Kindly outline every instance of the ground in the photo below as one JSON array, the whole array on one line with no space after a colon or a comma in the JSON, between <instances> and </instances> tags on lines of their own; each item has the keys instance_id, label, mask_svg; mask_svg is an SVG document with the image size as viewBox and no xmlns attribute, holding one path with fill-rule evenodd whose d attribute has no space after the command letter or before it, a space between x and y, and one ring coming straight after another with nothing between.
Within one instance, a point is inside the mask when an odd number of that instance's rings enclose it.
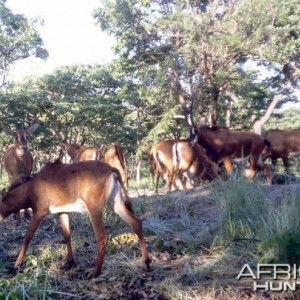
<instances>
[{"instance_id":1,"label":"ground","mask_svg":"<svg viewBox=\"0 0 300 300\"><path fill-rule=\"evenodd\" d=\"M213 247L218 229L218 211L214 199L217 186L210 184L185 191L178 191L163 195L155 195L147 190L137 190L131 193L134 208L137 215L143 219L144 230L152 262L151 271L142 270L139 246L135 236L130 233L130 229L109 213L106 216L106 225L110 238L101 276L93 280L89 277L93 270L96 256L96 248L93 233L87 217L83 221L79 215L72 215L73 243L76 264L74 268L64 272L60 270L66 255L66 250L57 221L53 216L46 217L29 247L27 258L17 274L47 274L47 282L51 297L56 294L59 299L242 299L297 299L297 293L276 294L264 293L254 293L251 288L251 282L240 282L236 278L241 266L245 261L242 253L238 255L239 243L234 244L234 252L230 246L225 251L223 247ZM16 226L14 218L12 216L0 223L0 278L13 280L9 271L18 254L29 221L23 220L20 226ZM277 199L295 187L294 185L273 185L263 187L268 198Z\"/></svg>"}]
</instances>

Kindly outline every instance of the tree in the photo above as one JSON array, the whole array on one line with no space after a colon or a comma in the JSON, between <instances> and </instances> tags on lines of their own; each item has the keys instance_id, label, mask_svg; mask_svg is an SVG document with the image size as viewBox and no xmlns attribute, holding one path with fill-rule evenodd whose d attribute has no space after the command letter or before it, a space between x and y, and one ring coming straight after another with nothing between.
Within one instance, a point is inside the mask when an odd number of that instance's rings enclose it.
<instances>
[{"instance_id":1,"label":"tree","mask_svg":"<svg viewBox=\"0 0 300 300\"><path fill-rule=\"evenodd\" d=\"M14 129L20 129L38 121L46 125L39 131L39 135L35 140L35 148L37 155L41 161L57 156L60 150L59 143L63 141L70 143L77 143L102 147L106 147L111 143L117 143L124 147L128 152L136 151L135 131L131 126L130 121L127 117L131 112L124 98L120 93L124 79L113 77L113 65L101 66L79 66L61 67L52 74L43 76L39 78L33 77L26 78L21 82L15 85L11 85L0 94L1 109L0 116L1 123Z\"/></svg>"},{"instance_id":2,"label":"tree","mask_svg":"<svg viewBox=\"0 0 300 300\"><path fill-rule=\"evenodd\" d=\"M0 0L0 75L1 77L0 88L6 84L6 79L9 69L16 61L33 56L45 59L48 57L48 52L43 47L43 42L36 28L38 20L32 20L30 21L22 15L13 13L12 11L5 6L7 0Z\"/></svg>"},{"instance_id":3,"label":"tree","mask_svg":"<svg viewBox=\"0 0 300 300\"><path fill-rule=\"evenodd\" d=\"M131 72L135 78L146 85L150 90L149 77L153 86L162 86L163 95L170 95L166 99L171 99L175 107L174 100L180 105L185 112L189 111L191 100L199 108L199 112L207 117L212 124L228 119L229 112L243 96L237 83L248 75L242 67L247 60L257 61L272 69L277 63L281 64L280 74L276 77L280 83L277 89L264 90L264 94L269 95L269 99L261 99L262 107L256 110L252 122L264 116L272 102L273 96L284 88L284 84L289 80L282 67L298 60L299 44L299 27L298 9L295 0L287 2L253 0L249 1L221 1L217 0L209 1L132 1L128 0L114 1L106 0L102 9L98 9L94 15L103 30L106 30L117 38L118 42L116 49L124 72ZM256 86L252 72L248 76L248 85ZM165 97L156 101L164 101ZM165 112L170 111L170 106ZM251 101L251 97L246 98Z\"/></svg>"}]
</instances>

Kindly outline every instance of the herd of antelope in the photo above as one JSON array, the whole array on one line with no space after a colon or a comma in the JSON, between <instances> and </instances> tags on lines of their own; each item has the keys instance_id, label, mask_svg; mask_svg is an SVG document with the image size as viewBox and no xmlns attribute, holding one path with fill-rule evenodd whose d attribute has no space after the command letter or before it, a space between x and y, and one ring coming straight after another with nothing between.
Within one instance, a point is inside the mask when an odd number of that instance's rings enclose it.
<instances>
[{"instance_id":1,"label":"herd of antelope","mask_svg":"<svg viewBox=\"0 0 300 300\"><path fill-rule=\"evenodd\" d=\"M38 173L32 176L33 158L28 148L26 136L39 128L40 124L35 124L24 130L16 131L6 128L2 130L15 138L15 143L7 147L4 157L4 167L7 173L10 185L7 191L1 193L0 200L0 221L12 214L16 214L17 224L20 223L20 210L24 209L26 218L30 218L28 209L32 209L32 217L23 242L21 250L14 266L15 270L19 267L26 253L28 246L43 218L49 214L58 214L67 247L67 260L62 269L68 269L73 266L74 260L71 243L71 237L68 212L88 212L96 237L98 252L95 269L94 278L100 274L108 239L102 217L103 211L106 204L127 223L138 237L144 266L149 269L151 261L147 251L143 233L141 220L134 215L130 199L128 195L128 174L122 148L115 144L109 146L102 161L100 150L95 147L87 147L76 144L61 143L60 147L71 157L71 164L65 164L58 160L45 164ZM150 161L151 171L155 180L155 191L158 192L159 177L165 177L167 184L167 190L171 192L172 186L177 190L176 179L177 175L183 189L186 189L187 178L193 186L199 182L209 181L221 176L220 170L231 173L234 162L248 160L251 168L244 171L244 175L251 180L255 177L259 170L264 173L266 183L271 183L271 169L264 161L270 157L274 169L278 158L282 158L286 172L289 172L288 155L300 154L300 129L282 130L272 130L264 137L249 131L234 131L222 126L216 126L210 127L203 125L197 127L191 123L189 139L183 140L163 140L149 151L148 156Z\"/></svg>"},{"instance_id":2,"label":"herd of antelope","mask_svg":"<svg viewBox=\"0 0 300 300\"><path fill-rule=\"evenodd\" d=\"M149 269L151 261L147 251L143 233L141 220L134 215L128 193L128 175L123 153L121 147L115 144L109 146L104 155L104 162L100 161L100 150L94 147L86 147L75 144L60 143L61 148L66 151L72 160L72 164L64 164L59 160L47 163L37 174L31 176L33 165L33 158L28 148L26 136L34 132L41 125L35 124L24 130L15 132L7 128L3 130L15 138L15 143L7 147L4 157L4 166L8 175L10 186L7 192L2 192L0 200L0 221L12 214L17 214L17 223L20 222L20 210L24 209L28 217L29 214L27 210L31 207L32 213L30 224L25 235L20 253L13 268L18 269L23 260L30 242L44 217L49 214L59 214L60 223L67 247L67 259L62 269L70 269L74 263L68 212L88 212L95 233L98 251L95 269L92 277L97 277L100 273L108 240L102 216L105 205L107 205L129 225L137 236L139 240L144 266Z\"/></svg>"}]
</instances>

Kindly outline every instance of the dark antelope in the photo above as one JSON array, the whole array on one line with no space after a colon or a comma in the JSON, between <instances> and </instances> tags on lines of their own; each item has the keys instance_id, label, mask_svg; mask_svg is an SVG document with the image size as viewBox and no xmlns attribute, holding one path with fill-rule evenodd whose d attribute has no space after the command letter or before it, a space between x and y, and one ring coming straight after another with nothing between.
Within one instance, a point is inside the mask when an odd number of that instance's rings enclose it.
<instances>
[{"instance_id":1,"label":"dark antelope","mask_svg":"<svg viewBox=\"0 0 300 300\"><path fill-rule=\"evenodd\" d=\"M250 170L245 170L245 174L247 178L252 179L254 178L258 170L263 170L267 184L270 183L270 171L267 165L264 164L262 160L262 153L264 149L270 147L270 143L265 139L256 133L248 131L234 131L225 127L217 126L209 127L201 124L198 128L191 126L190 131L190 136L189 140L192 147L198 143L205 149L208 156L216 163L223 162L227 173L232 172L232 161L250 160Z\"/></svg>"},{"instance_id":2,"label":"dark antelope","mask_svg":"<svg viewBox=\"0 0 300 300\"><path fill-rule=\"evenodd\" d=\"M193 185L198 178L202 183L207 179L211 180L218 177L217 171L217 167L207 156L204 150L199 145L195 145L195 147L191 148L187 140L163 140L153 149L153 154L156 170L156 184L155 191L158 192L158 185L159 177L166 173L167 175L167 183L168 191L171 191L172 184L176 189L175 177L178 173L178 177L182 185L183 189L186 189L186 177L189 178Z\"/></svg>"},{"instance_id":3,"label":"dark antelope","mask_svg":"<svg viewBox=\"0 0 300 300\"><path fill-rule=\"evenodd\" d=\"M281 158L284 164L285 170L288 173L290 173L288 157L291 155L300 155L300 129L286 129L284 130L276 129L274 130L270 130L266 136L266 139L270 142L271 146L263 151L263 160L266 160L267 158L271 158L272 164L275 171L277 159Z\"/></svg>"},{"instance_id":4,"label":"dark antelope","mask_svg":"<svg viewBox=\"0 0 300 300\"><path fill-rule=\"evenodd\" d=\"M61 147L66 150L66 151L71 158L73 163L76 163L81 161L92 160L100 160L100 151L98 148L94 147L89 147L81 146L77 144L73 144L61 143Z\"/></svg>"},{"instance_id":5,"label":"dark antelope","mask_svg":"<svg viewBox=\"0 0 300 300\"><path fill-rule=\"evenodd\" d=\"M42 125L38 124L34 124L26 129L25 130L13 131L9 128L4 128L3 131L9 135L15 138L15 143L8 146L4 155L4 167L7 173L10 184L14 184L20 178L31 174L33 166L33 158L31 153L28 149L27 140L27 136L36 130ZM20 212L16 212L16 217L18 225L20 222ZM30 217L28 210L25 210L25 216Z\"/></svg>"},{"instance_id":6,"label":"dark antelope","mask_svg":"<svg viewBox=\"0 0 300 300\"><path fill-rule=\"evenodd\" d=\"M122 148L119 145L113 144L109 146L104 155L104 162L115 168L119 170L124 185L127 191L128 189L128 184L129 176L127 170Z\"/></svg>"},{"instance_id":7,"label":"dark antelope","mask_svg":"<svg viewBox=\"0 0 300 300\"><path fill-rule=\"evenodd\" d=\"M144 264L148 269L150 265L150 259L147 251L142 229L142 221L133 214L130 199L126 197L123 184L120 178L119 171L100 161L86 161L72 164L61 164L60 162L50 163L44 166L32 179L13 188L6 194L1 196L0 203L0 220L2 220L12 213L14 213L22 209L31 207L33 212L31 222L26 232L21 250L14 266L15 268L19 267L26 253L28 246L43 218L49 214L59 214L60 222L67 247L67 261L63 268L68 270L74 263L74 259L71 244L71 237L68 212L88 212L96 237L98 251L95 270L93 276L96 277L100 274L108 238L102 218L103 210L106 204L127 223L138 237Z\"/></svg>"}]
</instances>

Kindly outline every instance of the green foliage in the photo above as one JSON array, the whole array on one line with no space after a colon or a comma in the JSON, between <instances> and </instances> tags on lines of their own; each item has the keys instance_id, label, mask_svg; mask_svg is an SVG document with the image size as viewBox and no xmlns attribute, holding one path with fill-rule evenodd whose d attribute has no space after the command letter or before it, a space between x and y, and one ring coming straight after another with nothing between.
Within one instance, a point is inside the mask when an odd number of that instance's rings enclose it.
<instances>
[{"instance_id":1,"label":"green foliage","mask_svg":"<svg viewBox=\"0 0 300 300\"><path fill-rule=\"evenodd\" d=\"M230 119L232 127L250 129L254 120L263 115L275 91L285 83L280 68L272 79L261 82L257 81L257 73L245 71L243 64L248 58L257 60L257 52L266 56L260 59L268 62L271 69L276 62L283 63L280 56L297 64L297 55L292 57L288 53L295 50L298 40L297 30L299 23L296 13L291 8L293 3L279 3L255 0L250 3L239 1L222 3L202 1L137 1L133 3L127 0L117 1L106 0L101 8L95 10L94 17L102 29L115 36L117 40L116 51L119 57L109 66L72 66L59 68L52 74L37 78L28 78L19 84L13 85L0 93L0 118L2 125L14 128L22 128L41 120L45 125L29 140L40 162L57 156L60 150L58 145L61 141L74 142L102 147L114 142L121 144L127 152L139 158L146 159L146 152L161 139L187 137L187 132L182 114L182 110L196 94L195 109L200 106L206 115L212 115L214 111L219 123L225 124ZM19 54L26 50L26 55L39 55L37 50L42 44L34 25L20 15L15 15L5 7L5 2L2 2L1 11L3 17L0 37L5 45L13 44L13 39L18 37L26 29L29 36L22 42L15 45ZM265 35L263 28L270 28L274 36ZM10 141L0 139L4 149ZM181 101L180 94L184 97L186 104ZM21 58L16 56L12 60Z\"/></svg>"},{"instance_id":2,"label":"green foliage","mask_svg":"<svg viewBox=\"0 0 300 300\"><path fill-rule=\"evenodd\" d=\"M291 56L294 51L298 51L300 24L298 16L300 11L296 0L285 2L279 2L275 0L269 1L265 0L261 1L255 0L257 1L245 2L241 2L238 6L235 19L237 22L239 30L235 34L240 37L240 45L245 46L247 52L252 48L251 54L255 57L260 57L274 63L279 63L283 64L289 61ZM252 46L256 44L256 48Z\"/></svg>"},{"instance_id":3,"label":"green foliage","mask_svg":"<svg viewBox=\"0 0 300 300\"><path fill-rule=\"evenodd\" d=\"M53 150L58 154L56 145L62 141L82 143L98 146L116 142L126 147L134 139L132 129L126 123L126 115L130 112L123 99L118 96L121 80L114 78L109 66L75 66L59 68L53 75L46 75L40 78L28 78L18 85L12 86L4 93L0 94L2 109L0 115L0 119L5 126L10 126L13 130L20 129L36 122L41 122L45 124L36 135L34 148L53 154ZM35 138L29 136L29 140ZM118 128L122 129L119 133Z\"/></svg>"},{"instance_id":4,"label":"green foliage","mask_svg":"<svg viewBox=\"0 0 300 300\"><path fill-rule=\"evenodd\" d=\"M275 112L268 122L265 127L265 129L266 133L269 129L289 129L287 128L295 129L300 128L300 109L297 107L293 108L289 108Z\"/></svg>"},{"instance_id":5,"label":"green foliage","mask_svg":"<svg viewBox=\"0 0 300 300\"><path fill-rule=\"evenodd\" d=\"M241 74L242 78L233 85L236 93L239 97L231 107L231 126L236 129L252 130L253 122L253 116L257 117L261 117L269 103L272 98L269 88L269 83L265 82L254 84L253 83L254 78L256 74L251 75L249 71ZM223 111L227 108L224 106Z\"/></svg>"},{"instance_id":6,"label":"green foliage","mask_svg":"<svg viewBox=\"0 0 300 300\"><path fill-rule=\"evenodd\" d=\"M40 270L41 271L31 273L19 274L9 280L8 279L0 278L0 299L10 300L25 299L30 299L34 298L43 299L52 295L51 289L48 284L49 284L48 279L49 281L48 275L44 271Z\"/></svg>"},{"instance_id":7,"label":"green foliage","mask_svg":"<svg viewBox=\"0 0 300 300\"><path fill-rule=\"evenodd\" d=\"M0 54L0 74L2 77L2 82L0 83L0 87L6 83L6 77L9 68L15 61L33 56L46 59L49 53L43 47L43 42L36 28L39 20L28 20L22 15L18 14L14 14L11 10L6 7L6 0L0 0L0 43L1 47Z\"/></svg>"},{"instance_id":8,"label":"green foliage","mask_svg":"<svg viewBox=\"0 0 300 300\"><path fill-rule=\"evenodd\" d=\"M300 208L299 193L299 188L297 188L277 201L268 199L259 183L253 183L249 182L244 179L230 178L229 181L223 183L216 198L220 211L220 228L223 228L223 237L225 243L236 241L247 240L253 243L257 246L259 260L263 263L298 263L300 258L300 245L299 241L300 233L300 222L298 216L298 212Z\"/></svg>"},{"instance_id":9,"label":"green foliage","mask_svg":"<svg viewBox=\"0 0 300 300\"><path fill-rule=\"evenodd\" d=\"M258 244L258 249L263 255L260 261L263 263L281 263L296 264L300 262L300 232L292 233L287 233L275 235L264 241Z\"/></svg>"},{"instance_id":10,"label":"green foliage","mask_svg":"<svg viewBox=\"0 0 300 300\"><path fill-rule=\"evenodd\" d=\"M261 187L259 183L250 183L247 179L243 178L230 177L228 181L221 183L221 188L217 196L219 208L221 209L221 229L223 227L225 239L231 241L242 239L257 239L257 227L266 208L266 204L264 200L264 195Z\"/></svg>"},{"instance_id":11,"label":"green foliage","mask_svg":"<svg viewBox=\"0 0 300 300\"><path fill-rule=\"evenodd\" d=\"M284 84L284 75L277 65L292 61L297 64L300 22L295 7L295 1L280 3L276 1L229 1L220 3L219 1L204 2L190 1L137 1L133 3L127 0L117 1L106 0L101 8L95 10L94 16L102 29L115 36L118 42L115 50L119 56L118 62L122 70L149 89L159 86L162 93L156 103L172 98L178 103L180 93L184 95L186 103L197 94L195 107L199 106L204 114L214 116L220 124L228 123L228 112L231 112L233 127L249 129L255 120L264 114L276 89ZM249 59L264 64L269 69L278 69L272 85L269 80L255 80L259 72L245 72L242 67L244 62ZM170 110L168 105L161 112L166 115Z\"/></svg>"}]
</instances>

